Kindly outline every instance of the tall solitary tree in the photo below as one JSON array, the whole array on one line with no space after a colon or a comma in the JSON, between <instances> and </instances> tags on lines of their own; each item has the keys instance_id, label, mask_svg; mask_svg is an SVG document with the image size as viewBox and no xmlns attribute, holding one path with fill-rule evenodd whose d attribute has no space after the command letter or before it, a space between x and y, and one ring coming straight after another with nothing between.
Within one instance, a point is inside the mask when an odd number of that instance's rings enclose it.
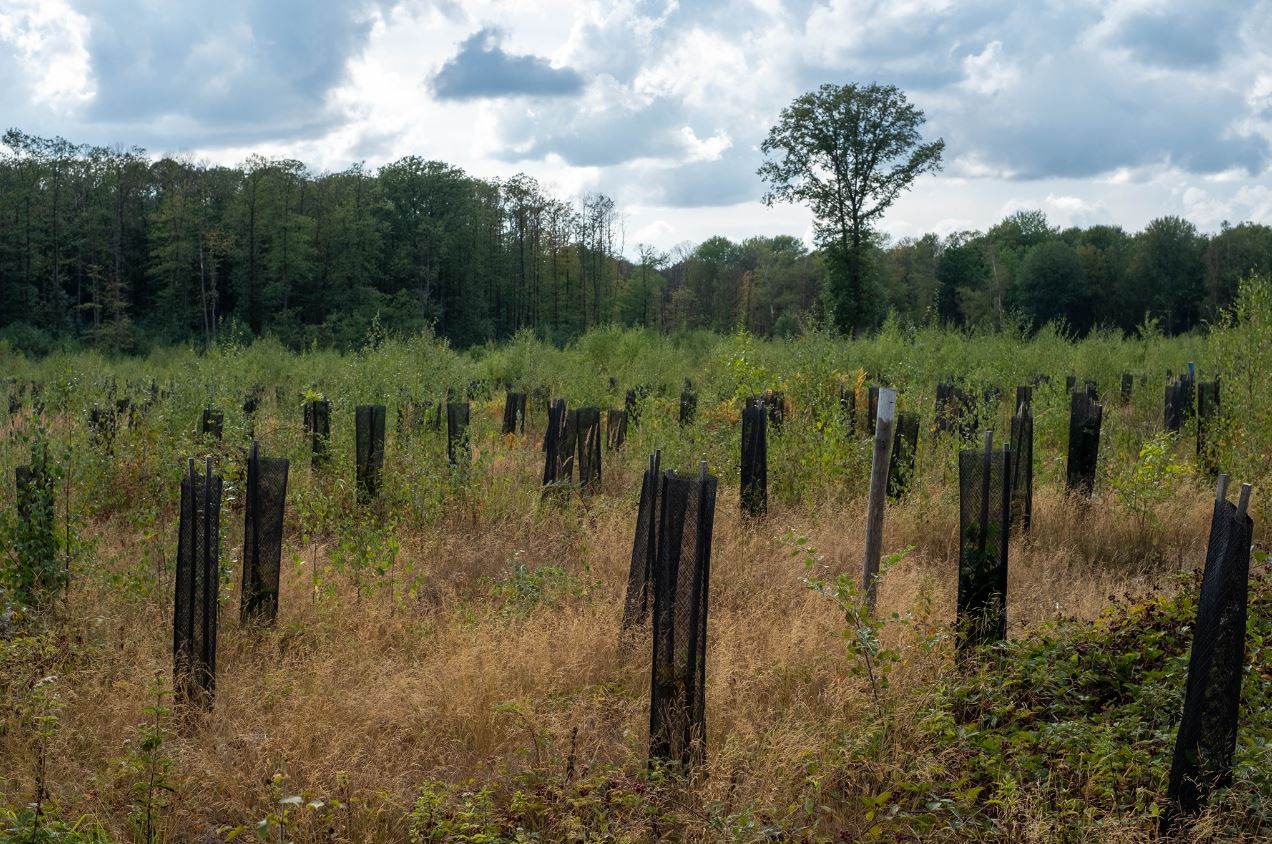
<instances>
[{"instance_id":1,"label":"tall solitary tree","mask_svg":"<svg viewBox=\"0 0 1272 844\"><path fill-rule=\"evenodd\" d=\"M814 211L814 235L829 257L830 289L836 322L843 331L861 327L870 313L865 280L871 235L886 209L923 173L940 170L944 142L940 139L924 143L919 130L925 119L922 111L910 104L900 89L873 83L865 86L824 84L818 90L801 95L785 108L760 147L767 159L757 172L770 186L763 199L768 206L778 202L805 203Z\"/></svg>"}]
</instances>

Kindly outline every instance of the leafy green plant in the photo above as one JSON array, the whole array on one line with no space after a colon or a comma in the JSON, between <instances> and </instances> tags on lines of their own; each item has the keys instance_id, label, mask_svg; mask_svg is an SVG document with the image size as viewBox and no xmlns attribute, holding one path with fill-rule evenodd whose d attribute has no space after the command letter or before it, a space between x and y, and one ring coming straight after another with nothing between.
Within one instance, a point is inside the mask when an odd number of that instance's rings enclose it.
<instances>
[{"instance_id":1,"label":"leafy green plant","mask_svg":"<svg viewBox=\"0 0 1272 844\"><path fill-rule=\"evenodd\" d=\"M25 473L19 476L16 520L6 523L5 537L12 563L2 571L6 585L20 603L34 607L46 606L69 582L69 573L62 554L62 545L57 526L55 493L62 470L49 459L49 444L47 434L40 428L31 440L29 465Z\"/></svg>"},{"instance_id":2,"label":"leafy green plant","mask_svg":"<svg viewBox=\"0 0 1272 844\"><path fill-rule=\"evenodd\" d=\"M1177 495L1180 482L1187 474L1187 467L1175 461L1174 436L1164 432L1151 438L1140 448L1137 461L1114 478L1113 485L1117 501L1136 518L1142 527L1157 520L1156 508Z\"/></svg>"},{"instance_id":3,"label":"leafy green plant","mask_svg":"<svg viewBox=\"0 0 1272 844\"><path fill-rule=\"evenodd\" d=\"M594 587L559 566L551 565L532 568L527 562L514 562L507 578L494 584L491 590L493 597L502 602L500 613L505 616L524 616L541 606L555 606L569 598L587 596Z\"/></svg>"},{"instance_id":4,"label":"leafy green plant","mask_svg":"<svg viewBox=\"0 0 1272 844\"><path fill-rule=\"evenodd\" d=\"M360 518L354 517L344 522L339 540L331 555L331 566L347 575L359 601L368 586L379 586L386 583L400 549L392 520L382 522L373 518Z\"/></svg>"},{"instance_id":5,"label":"leafy green plant","mask_svg":"<svg viewBox=\"0 0 1272 844\"><path fill-rule=\"evenodd\" d=\"M126 763L136 778L130 789L133 796L129 814L135 839L147 844L161 840L158 827L159 815L168 805L166 797L175 790L169 778L172 762L165 749L168 736L166 725L172 713L165 702L171 693L161 674L157 673L151 690L153 701L144 709L147 720L138 727L139 739L136 750Z\"/></svg>"},{"instance_id":6,"label":"leafy green plant","mask_svg":"<svg viewBox=\"0 0 1272 844\"><path fill-rule=\"evenodd\" d=\"M882 712L884 708L883 694L888 690L890 674L899 658L899 652L883 644L883 631L890 624L905 624L909 619L896 612L885 618L878 616L869 608L864 591L855 578L842 572L827 580L819 574L820 564L816 549L808 543L807 537L792 532L786 537L793 557L802 558L807 572L805 583L813 591L835 602L843 614L846 625L840 633L854 662L853 674L866 677L875 707ZM905 558L913 550L912 546L885 556L875 577L876 583L880 582L891 567Z\"/></svg>"}]
</instances>

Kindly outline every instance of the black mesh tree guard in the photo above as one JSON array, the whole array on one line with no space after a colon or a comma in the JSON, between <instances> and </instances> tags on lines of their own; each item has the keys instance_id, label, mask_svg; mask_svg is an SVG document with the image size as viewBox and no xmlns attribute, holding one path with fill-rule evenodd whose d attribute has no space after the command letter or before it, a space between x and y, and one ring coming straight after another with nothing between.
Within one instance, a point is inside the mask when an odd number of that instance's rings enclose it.
<instances>
[{"instance_id":1,"label":"black mesh tree guard","mask_svg":"<svg viewBox=\"0 0 1272 844\"><path fill-rule=\"evenodd\" d=\"M449 463L454 466L462 463L466 465L470 463L469 438L470 412L470 404L466 402L458 403L453 402L447 404L447 451Z\"/></svg>"},{"instance_id":2,"label":"black mesh tree guard","mask_svg":"<svg viewBox=\"0 0 1272 844\"><path fill-rule=\"evenodd\" d=\"M1095 381L1088 379L1084 381L1084 391L1088 398L1095 402L1099 402L1100 398L1098 388L1098 386Z\"/></svg>"},{"instance_id":3,"label":"black mesh tree guard","mask_svg":"<svg viewBox=\"0 0 1272 844\"><path fill-rule=\"evenodd\" d=\"M1127 372L1122 374L1121 381L1120 399L1122 404L1129 404L1132 399L1134 387L1134 378L1132 373Z\"/></svg>"},{"instance_id":4,"label":"black mesh tree guard","mask_svg":"<svg viewBox=\"0 0 1272 844\"><path fill-rule=\"evenodd\" d=\"M579 418L577 409L568 412L565 416L561 454L562 467L560 480L567 483L572 481L577 463Z\"/></svg>"},{"instance_id":5,"label":"black mesh tree guard","mask_svg":"<svg viewBox=\"0 0 1272 844\"><path fill-rule=\"evenodd\" d=\"M959 451L960 502L960 549L957 606L956 646L960 654L975 646L1005 640L1007 627L1006 604L1010 523L1010 480L1012 456L1008 448L995 453L988 445L985 449Z\"/></svg>"},{"instance_id":6,"label":"black mesh tree guard","mask_svg":"<svg viewBox=\"0 0 1272 844\"><path fill-rule=\"evenodd\" d=\"M173 655L174 659L174 699L180 705L189 705L207 709L211 707L215 689L219 576L219 525L222 485L222 477L212 475L211 459L207 459L204 475L198 474L192 459L181 487L181 508L175 586Z\"/></svg>"},{"instance_id":7,"label":"black mesh tree guard","mask_svg":"<svg viewBox=\"0 0 1272 844\"><path fill-rule=\"evenodd\" d=\"M621 449L626 440L628 412L624 410L611 409L607 413L606 427L607 443L608 450L617 450Z\"/></svg>"},{"instance_id":8,"label":"black mesh tree guard","mask_svg":"<svg viewBox=\"0 0 1272 844\"><path fill-rule=\"evenodd\" d=\"M915 471L920 421L918 414L909 412L898 413L894 433L893 446L890 457L887 492L889 497L895 500L902 498L908 491Z\"/></svg>"},{"instance_id":9,"label":"black mesh tree guard","mask_svg":"<svg viewBox=\"0 0 1272 844\"><path fill-rule=\"evenodd\" d=\"M759 518L767 513L767 429L768 416L763 399L747 398L741 417L741 446L740 491L741 508L745 515Z\"/></svg>"},{"instance_id":10,"label":"black mesh tree guard","mask_svg":"<svg viewBox=\"0 0 1272 844\"><path fill-rule=\"evenodd\" d=\"M1180 379L1172 379L1167 382L1164 393L1163 418L1164 429L1169 432L1177 432L1181 429L1184 417L1184 409L1187 399L1187 391L1185 383Z\"/></svg>"},{"instance_id":11,"label":"black mesh tree guard","mask_svg":"<svg viewBox=\"0 0 1272 844\"><path fill-rule=\"evenodd\" d=\"M1163 819L1163 829L1168 830L1180 814L1195 815L1203 808L1211 790L1229 782L1237 735L1245 650L1249 565L1254 521L1230 502L1220 499L1215 504L1193 637L1182 716L1177 734L1168 788L1168 809Z\"/></svg>"},{"instance_id":12,"label":"black mesh tree guard","mask_svg":"<svg viewBox=\"0 0 1272 844\"><path fill-rule=\"evenodd\" d=\"M850 386L841 386L839 396L840 409L844 419L847 433L851 437L856 435L857 420L856 399L856 393L854 388Z\"/></svg>"},{"instance_id":13,"label":"black mesh tree guard","mask_svg":"<svg viewBox=\"0 0 1272 844\"><path fill-rule=\"evenodd\" d=\"M454 389L447 387L445 393L445 398L436 405L434 414L430 422L431 431L438 432L442 430L444 407L453 401L454 393Z\"/></svg>"},{"instance_id":14,"label":"black mesh tree guard","mask_svg":"<svg viewBox=\"0 0 1272 844\"><path fill-rule=\"evenodd\" d=\"M1218 421L1220 410L1220 382L1217 380L1209 382L1198 382L1197 387L1197 431L1196 452L1199 466L1211 475L1218 474L1218 460L1214 445L1211 441L1211 432Z\"/></svg>"},{"instance_id":15,"label":"black mesh tree guard","mask_svg":"<svg viewBox=\"0 0 1272 844\"><path fill-rule=\"evenodd\" d=\"M221 410L210 408L205 408L202 413L199 431L200 435L205 437L209 436L218 441L222 439L223 432L224 414Z\"/></svg>"},{"instance_id":16,"label":"black mesh tree guard","mask_svg":"<svg viewBox=\"0 0 1272 844\"><path fill-rule=\"evenodd\" d=\"M304 426L306 435L311 439L311 464L316 467L326 462L329 454L330 426L330 402L325 399L320 399L306 402L304 406Z\"/></svg>"},{"instance_id":17,"label":"black mesh tree guard","mask_svg":"<svg viewBox=\"0 0 1272 844\"><path fill-rule=\"evenodd\" d=\"M240 618L243 625L255 621L273 625L277 620L284 516L289 464L286 458L261 458L258 445L254 441L247 464L243 564Z\"/></svg>"},{"instance_id":18,"label":"black mesh tree guard","mask_svg":"<svg viewBox=\"0 0 1272 844\"><path fill-rule=\"evenodd\" d=\"M506 395L502 426L501 431L502 435L524 434L527 402L527 394L523 392L513 392L509 391Z\"/></svg>"},{"instance_id":19,"label":"black mesh tree guard","mask_svg":"<svg viewBox=\"0 0 1272 844\"><path fill-rule=\"evenodd\" d=\"M764 396L764 403L768 411L769 423L775 435L781 433L787 411L785 398L783 393L779 391L767 391Z\"/></svg>"},{"instance_id":20,"label":"black mesh tree guard","mask_svg":"<svg viewBox=\"0 0 1272 844\"><path fill-rule=\"evenodd\" d=\"M1066 479L1067 490L1089 497L1093 494L1097 466L1102 418L1102 406L1095 402L1086 392L1074 392L1071 398L1071 408Z\"/></svg>"},{"instance_id":21,"label":"black mesh tree guard","mask_svg":"<svg viewBox=\"0 0 1272 844\"><path fill-rule=\"evenodd\" d=\"M95 447L107 454L111 451L117 428L116 416L110 411L94 406L89 412L89 422L92 442Z\"/></svg>"},{"instance_id":22,"label":"black mesh tree guard","mask_svg":"<svg viewBox=\"0 0 1272 844\"><path fill-rule=\"evenodd\" d=\"M682 426L691 424L695 419L698 398L696 392L693 391L691 384L687 381L685 387L680 396L679 417L679 421Z\"/></svg>"},{"instance_id":23,"label":"black mesh tree guard","mask_svg":"<svg viewBox=\"0 0 1272 844\"><path fill-rule=\"evenodd\" d=\"M1021 385L1016 387L1016 395L1015 404L1013 408L1013 414L1019 412L1022 407L1032 412L1032 387L1025 385Z\"/></svg>"},{"instance_id":24,"label":"black mesh tree guard","mask_svg":"<svg viewBox=\"0 0 1272 844\"><path fill-rule=\"evenodd\" d=\"M653 581L653 619L649 756L651 764L659 761L691 765L705 758L706 739L705 706L708 600L712 533L717 480L706 473L705 464L697 478L682 477L673 472L664 473Z\"/></svg>"},{"instance_id":25,"label":"black mesh tree guard","mask_svg":"<svg viewBox=\"0 0 1272 844\"><path fill-rule=\"evenodd\" d=\"M1065 387L1066 393L1071 393L1075 390L1077 381L1076 375L1071 374L1066 376L1066 382Z\"/></svg>"},{"instance_id":26,"label":"black mesh tree guard","mask_svg":"<svg viewBox=\"0 0 1272 844\"><path fill-rule=\"evenodd\" d=\"M879 396L879 386L871 386L868 388L867 429L866 434L869 436L874 434L876 427Z\"/></svg>"},{"instance_id":27,"label":"black mesh tree guard","mask_svg":"<svg viewBox=\"0 0 1272 844\"><path fill-rule=\"evenodd\" d=\"M579 486L582 491L589 493L597 491L600 487L602 474L602 436L599 407L592 406L578 409L575 413L575 433Z\"/></svg>"},{"instance_id":28,"label":"black mesh tree guard","mask_svg":"<svg viewBox=\"0 0 1272 844\"><path fill-rule=\"evenodd\" d=\"M937 383L935 398L935 429L939 434L953 430L955 422L955 414L953 405L954 393L954 385L946 382Z\"/></svg>"},{"instance_id":29,"label":"black mesh tree guard","mask_svg":"<svg viewBox=\"0 0 1272 844\"><path fill-rule=\"evenodd\" d=\"M367 504L379 495L385 452L386 407L382 405L358 405L355 410L355 420L356 494L358 503Z\"/></svg>"},{"instance_id":30,"label":"black mesh tree guard","mask_svg":"<svg viewBox=\"0 0 1272 844\"><path fill-rule=\"evenodd\" d=\"M543 484L546 489L570 480L572 468L571 453L573 442L566 441L566 431L569 414L564 399L555 399L548 404L547 421L543 448L545 455L545 464Z\"/></svg>"},{"instance_id":31,"label":"black mesh tree guard","mask_svg":"<svg viewBox=\"0 0 1272 844\"><path fill-rule=\"evenodd\" d=\"M264 394L264 386L256 385L252 389L245 397L242 406L242 410L248 426L248 432L249 438L255 438L255 418L260 406L261 400Z\"/></svg>"},{"instance_id":32,"label":"black mesh tree guard","mask_svg":"<svg viewBox=\"0 0 1272 844\"><path fill-rule=\"evenodd\" d=\"M660 453L656 452L650 456L643 478L638 508L622 627L624 633L637 626L644 624L649 614L655 561L657 549L657 533L661 484Z\"/></svg>"},{"instance_id":33,"label":"black mesh tree guard","mask_svg":"<svg viewBox=\"0 0 1272 844\"><path fill-rule=\"evenodd\" d=\"M1194 378L1190 371L1181 372L1180 380L1182 385L1183 399L1181 415L1185 421L1194 417L1196 405L1196 383Z\"/></svg>"},{"instance_id":34,"label":"black mesh tree guard","mask_svg":"<svg viewBox=\"0 0 1272 844\"><path fill-rule=\"evenodd\" d=\"M624 408L630 420L634 425L639 423L639 412L637 391L633 388L626 391L624 403Z\"/></svg>"},{"instance_id":35,"label":"black mesh tree guard","mask_svg":"<svg viewBox=\"0 0 1272 844\"><path fill-rule=\"evenodd\" d=\"M245 416L254 416L259 409L265 390L264 386L256 385L252 389L245 397L242 405L242 409Z\"/></svg>"},{"instance_id":36,"label":"black mesh tree guard","mask_svg":"<svg viewBox=\"0 0 1272 844\"><path fill-rule=\"evenodd\" d=\"M1013 457L1011 468L1011 520L1013 525L1017 525L1026 532L1030 530L1032 521L1033 463L1033 420L1030 403L1019 404L1011 422L1010 450Z\"/></svg>"},{"instance_id":37,"label":"black mesh tree guard","mask_svg":"<svg viewBox=\"0 0 1272 844\"><path fill-rule=\"evenodd\" d=\"M69 581L67 565L58 563L58 543L55 525L55 480L50 470L47 441L41 438L32 445L31 465L15 467L15 482L17 521L12 545L18 567L13 573L17 591L22 599L38 605Z\"/></svg>"},{"instance_id":38,"label":"black mesh tree guard","mask_svg":"<svg viewBox=\"0 0 1272 844\"><path fill-rule=\"evenodd\" d=\"M937 385L936 395L935 428L940 433L958 431L964 440L974 437L978 426L976 403L970 394L952 382L944 382Z\"/></svg>"}]
</instances>

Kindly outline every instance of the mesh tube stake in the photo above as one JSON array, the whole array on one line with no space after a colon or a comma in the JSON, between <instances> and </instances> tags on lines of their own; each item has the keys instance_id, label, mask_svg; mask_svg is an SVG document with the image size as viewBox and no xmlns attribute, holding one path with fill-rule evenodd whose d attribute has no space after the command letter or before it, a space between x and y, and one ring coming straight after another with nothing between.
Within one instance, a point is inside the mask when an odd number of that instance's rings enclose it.
<instances>
[{"instance_id":1,"label":"mesh tube stake","mask_svg":"<svg viewBox=\"0 0 1272 844\"><path fill-rule=\"evenodd\" d=\"M289 460L259 457L259 444L254 442L248 464L240 619L242 625L255 621L271 625L276 624L280 587L281 551Z\"/></svg>"},{"instance_id":2,"label":"mesh tube stake","mask_svg":"<svg viewBox=\"0 0 1272 844\"><path fill-rule=\"evenodd\" d=\"M591 493L599 489L601 481L601 436L600 411L598 407L593 406L578 409L574 416L579 488L583 493Z\"/></svg>"},{"instance_id":3,"label":"mesh tube stake","mask_svg":"<svg viewBox=\"0 0 1272 844\"><path fill-rule=\"evenodd\" d=\"M1071 398L1071 409L1066 481L1069 492L1077 492L1089 498L1093 492L1097 467L1102 415L1102 406L1094 401L1088 393L1074 392Z\"/></svg>"},{"instance_id":4,"label":"mesh tube stake","mask_svg":"<svg viewBox=\"0 0 1272 844\"><path fill-rule=\"evenodd\" d=\"M907 493L916 468L917 446L920 420L918 414L908 412L898 413L889 465L888 484L888 498L895 500L900 499Z\"/></svg>"},{"instance_id":5,"label":"mesh tube stake","mask_svg":"<svg viewBox=\"0 0 1272 844\"><path fill-rule=\"evenodd\" d=\"M367 504L378 495L381 480L384 459L386 408L382 405L360 405L355 409L356 437L356 490L358 503Z\"/></svg>"},{"instance_id":6,"label":"mesh tube stake","mask_svg":"<svg viewBox=\"0 0 1272 844\"><path fill-rule=\"evenodd\" d=\"M660 452L656 451L650 457L643 477L635 530L622 628L624 632L643 624L649 615L654 566L657 547L657 530L660 511Z\"/></svg>"},{"instance_id":7,"label":"mesh tube stake","mask_svg":"<svg viewBox=\"0 0 1272 844\"><path fill-rule=\"evenodd\" d=\"M757 518L763 516L767 511L767 415L763 399L749 398L745 402L741 419L741 476L740 497L743 514Z\"/></svg>"},{"instance_id":8,"label":"mesh tube stake","mask_svg":"<svg viewBox=\"0 0 1272 844\"><path fill-rule=\"evenodd\" d=\"M628 412L624 410L611 409L607 412L606 435L607 450L617 450L621 449L626 439Z\"/></svg>"},{"instance_id":9,"label":"mesh tube stake","mask_svg":"<svg viewBox=\"0 0 1272 844\"><path fill-rule=\"evenodd\" d=\"M518 433L525 434L525 418L527 397L527 393L519 393L508 391L506 396L502 427L501 431L504 436Z\"/></svg>"},{"instance_id":10,"label":"mesh tube stake","mask_svg":"<svg viewBox=\"0 0 1272 844\"><path fill-rule=\"evenodd\" d=\"M705 756L705 697L709 564L717 479L703 469L696 478L684 478L671 471L664 473L654 581L650 727L650 764L660 760L686 766L701 762Z\"/></svg>"},{"instance_id":11,"label":"mesh tube stake","mask_svg":"<svg viewBox=\"0 0 1272 844\"><path fill-rule=\"evenodd\" d=\"M311 439L311 464L315 467L326 462L329 452L330 426L330 401L323 399L306 402L304 409L305 430Z\"/></svg>"},{"instance_id":12,"label":"mesh tube stake","mask_svg":"<svg viewBox=\"0 0 1272 844\"><path fill-rule=\"evenodd\" d=\"M960 553L957 604L956 648L961 656L979 645L1003 640L1006 635L1006 601L1010 523L1010 489L1011 453L1008 448L996 453L992 451L992 433L987 433L985 450L962 450L959 454L960 500Z\"/></svg>"},{"instance_id":13,"label":"mesh tube stake","mask_svg":"<svg viewBox=\"0 0 1272 844\"><path fill-rule=\"evenodd\" d=\"M856 394L854 388L847 386L840 387L840 408L845 420L847 433L851 437L856 435Z\"/></svg>"},{"instance_id":14,"label":"mesh tube stake","mask_svg":"<svg viewBox=\"0 0 1272 844\"><path fill-rule=\"evenodd\" d=\"M1242 502L1235 506L1221 497L1215 503L1190 656L1183 710L1176 738L1167 795L1168 802L1161 826L1165 834L1184 816L1199 814L1213 789L1230 781L1233 756L1236 744L1244 663L1250 553L1254 521L1244 512L1250 486L1243 485Z\"/></svg>"},{"instance_id":15,"label":"mesh tube stake","mask_svg":"<svg viewBox=\"0 0 1272 844\"><path fill-rule=\"evenodd\" d=\"M462 462L466 464L470 462L469 439L470 405L467 401L462 403L447 403L447 450L449 463L453 466Z\"/></svg>"},{"instance_id":16,"label":"mesh tube stake","mask_svg":"<svg viewBox=\"0 0 1272 844\"><path fill-rule=\"evenodd\" d=\"M1011 496L1012 505L1011 510L1012 522L1019 525L1023 531L1030 531L1032 520L1033 463L1033 417L1028 404L1020 404L1016 413L1012 418L1010 447L1013 457L1012 465Z\"/></svg>"},{"instance_id":17,"label":"mesh tube stake","mask_svg":"<svg viewBox=\"0 0 1272 844\"><path fill-rule=\"evenodd\" d=\"M174 694L178 704L210 708L215 691L217 618L219 577L219 522L222 479L212 475L211 459L207 459L204 476L197 475L193 459L189 461L187 475L182 484L173 624Z\"/></svg>"},{"instance_id":18,"label":"mesh tube stake","mask_svg":"<svg viewBox=\"0 0 1272 844\"><path fill-rule=\"evenodd\" d=\"M222 439L224 415L223 411L211 408L205 408L202 413L200 425L200 436L209 436L218 441Z\"/></svg>"},{"instance_id":19,"label":"mesh tube stake","mask_svg":"<svg viewBox=\"0 0 1272 844\"><path fill-rule=\"evenodd\" d=\"M561 398L550 402L548 408L548 421L544 441L545 465L543 483L545 490L570 479L570 467L567 457L567 448L573 448L572 441L567 447L566 432L568 414L565 401Z\"/></svg>"}]
</instances>

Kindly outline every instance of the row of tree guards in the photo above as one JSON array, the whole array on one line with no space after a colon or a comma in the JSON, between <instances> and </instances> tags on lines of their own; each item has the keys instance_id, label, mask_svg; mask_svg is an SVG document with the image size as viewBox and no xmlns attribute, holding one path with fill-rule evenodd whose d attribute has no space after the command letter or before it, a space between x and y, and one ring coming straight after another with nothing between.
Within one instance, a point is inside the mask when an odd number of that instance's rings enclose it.
<instances>
[{"instance_id":1,"label":"row of tree guards","mask_svg":"<svg viewBox=\"0 0 1272 844\"><path fill-rule=\"evenodd\" d=\"M651 621L650 759L689 765L702 759L706 747L705 692L710 555L717 481L702 464L695 476L664 471L655 452L643 477L622 627L628 644L634 630ZM1249 484L1235 506L1226 500L1227 478L1223 475L1215 505L1181 723L1171 772L1168 819L1196 812L1231 769L1239 703L1252 520L1248 517ZM1028 530L1032 519L1033 416L1031 386L1017 388L1009 443L995 449L993 430L984 432L981 446L959 451L960 533L956 641L960 662L977 648L1005 639L1008 556L1012 527ZM177 694L184 705L211 707L215 690L221 482L208 459L201 475L192 460L182 484L173 634ZM276 620L288 461L263 457L254 442L247 462L241 622L271 624ZM866 600L874 605L886 498L904 495L915 466L919 416L897 412L895 390L874 386L867 392L874 439L863 574ZM595 407L570 409L559 399L548 403L544 485L549 491L573 479L576 465L580 490L595 491L601 478L601 411ZM768 392L746 401L742 414L741 507L749 517L762 517L767 509L767 427L780 431L787 410L783 396ZM1092 494L1103 411L1092 383L1071 391L1067 485L1075 494ZM367 503L379 492L383 469L386 408L366 404L355 409L358 501ZM1219 382L1195 383L1192 371L1170 380L1164 405L1165 419L1217 418ZM24 523L52 522L52 489L47 470L36 462L17 468L18 507ZM938 385L936 431L975 433L973 397L951 382ZM305 403L304 420L315 464L328 458L331 403L320 399ZM449 461L467 462L469 404L446 403ZM621 447L638 402L636 391L629 391L625 409L607 411L605 442L610 450ZM504 408L503 433L525 432L527 395L509 392ZM200 431L211 438L221 435L224 414L208 407L200 419ZM106 437L116 424L108 412L89 415L93 430ZM856 393L845 389L839 399L850 426L855 426ZM697 399L687 384L680 403L682 421L691 422ZM411 407L398 421L411 430L419 418ZM1208 424L1198 424L1198 452L1203 454ZM1121 398L1128 401L1133 379L1123 379Z\"/></svg>"},{"instance_id":2,"label":"row of tree guards","mask_svg":"<svg viewBox=\"0 0 1272 844\"><path fill-rule=\"evenodd\" d=\"M1165 836L1185 818L1200 813L1213 789L1230 782L1237 735L1244 663L1249 566L1254 524L1247 511L1252 485L1243 483L1237 504L1227 501L1228 477L1220 474L1193 637L1183 711L1177 735L1161 831ZM1020 387L1008 446L995 451L992 430L984 433L983 449L959 451L960 509L960 553L957 595L956 652L964 660L978 647L1006 640L1009 542L1013 523L1028 531L1032 517L1032 424L1030 388ZM895 431L895 392L883 388L879 395L863 571L864 595L873 609L881 552L885 467ZM1103 411L1089 386L1071 394L1068 488L1091 494ZM1218 383L1206 389L1214 414L1218 401Z\"/></svg>"},{"instance_id":3,"label":"row of tree guards","mask_svg":"<svg viewBox=\"0 0 1272 844\"><path fill-rule=\"evenodd\" d=\"M599 408L584 408L554 417L554 402L548 402L549 424L543 447L545 454L544 487L557 487L572 480L576 465L579 469L579 487L593 492L600 485ZM747 400L742 416L741 493L743 510L753 517L767 511L767 425L780 432L787 408L782 393L769 392ZM1094 490L1103 407L1096 400L1095 386L1088 381L1083 390L1072 392L1066 480L1069 490L1090 496ZM384 457L385 407L378 404L357 408L357 488L359 501L366 503L378 493ZM1206 448L1207 434L1218 414L1218 381L1194 386L1190 376L1174 379L1167 387L1165 413L1167 421L1193 407L1188 397L1195 394L1198 420L1197 451L1202 465L1214 471L1211 450ZM915 469L920 423L919 414L902 412L895 417L886 484L887 497L896 500L907 494ZM982 426L975 398L953 382L936 385L936 432L957 432L967 441ZM1025 421L1013 416L1013 446L1028 449L1029 461L1018 460L1014 488L1025 504L1020 510L1026 530L1032 511L1032 417ZM330 402L320 399L305 403L304 421L315 465L326 461L330 434ZM446 403L448 461L453 465L467 461L468 403ZM628 390L627 409L607 412L605 442L610 451L622 447L638 393ZM525 431L527 399L526 393L507 393L502 429L504 435ZM210 408L204 410L199 429L205 435L220 439L224 413ZM839 399L850 431L856 428L856 392L844 389ZM417 407L413 402L399 407L399 429L413 430ZM697 400L688 383L681 400L682 422L691 419ZM870 386L867 422L875 426L881 387ZM95 408L90 421L96 434L107 438L114 432L109 422L101 422ZM1031 386L1017 387L1017 407L1031 402ZM997 404L1000 392L993 388L985 392L985 403ZM442 404L438 404L435 426L440 428ZM1018 429L1027 423L1028 438Z\"/></svg>"}]
</instances>

